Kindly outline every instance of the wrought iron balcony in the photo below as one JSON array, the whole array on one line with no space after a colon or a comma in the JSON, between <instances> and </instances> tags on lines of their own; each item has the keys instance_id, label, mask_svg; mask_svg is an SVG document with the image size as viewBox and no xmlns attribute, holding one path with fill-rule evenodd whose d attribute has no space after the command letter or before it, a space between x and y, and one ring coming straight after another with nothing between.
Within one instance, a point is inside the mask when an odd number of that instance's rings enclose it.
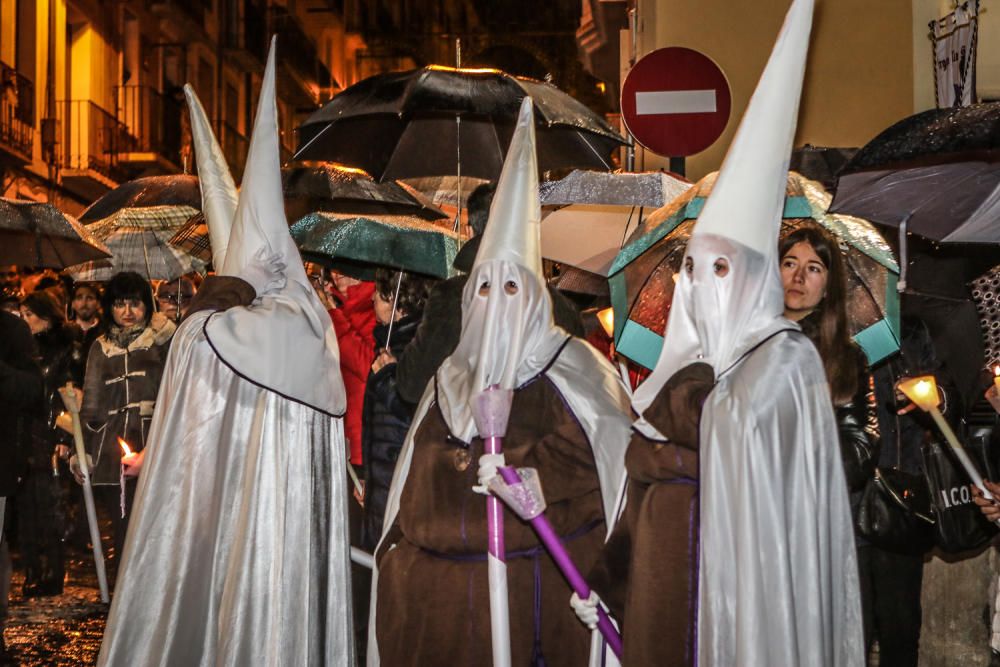
<instances>
[{"instance_id":1,"label":"wrought iron balcony","mask_svg":"<svg viewBox=\"0 0 1000 667\"><path fill-rule=\"evenodd\" d=\"M67 186L88 194L114 187L126 178L118 158L122 154L136 151L137 140L129 134L128 128L109 112L90 100L66 100L57 102L58 136L58 159L64 182Z\"/></svg>"},{"instance_id":2,"label":"wrought iron balcony","mask_svg":"<svg viewBox=\"0 0 1000 667\"><path fill-rule=\"evenodd\" d=\"M31 160L34 131L34 88L33 83L10 66L0 62L0 144L18 157L24 160Z\"/></svg>"},{"instance_id":3,"label":"wrought iron balcony","mask_svg":"<svg viewBox=\"0 0 1000 667\"><path fill-rule=\"evenodd\" d=\"M134 139L131 152L120 153L119 161L135 164L165 162L164 168L175 170L180 163L181 137L181 121L184 110L179 88L176 95L163 94L148 86L132 86L116 86L114 94L118 120L125 125L130 136Z\"/></svg>"}]
</instances>

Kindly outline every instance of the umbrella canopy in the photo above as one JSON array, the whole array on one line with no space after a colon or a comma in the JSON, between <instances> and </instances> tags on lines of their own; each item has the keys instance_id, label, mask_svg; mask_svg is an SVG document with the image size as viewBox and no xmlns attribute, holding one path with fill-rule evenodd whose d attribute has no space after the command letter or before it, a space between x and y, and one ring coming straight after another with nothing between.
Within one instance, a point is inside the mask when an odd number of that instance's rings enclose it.
<instances>
[{"instance_id":1,"label":"umbrella canopy","mask_svg":"<svg viewBox=\"0 0 1000 667\"><path fill-rule=\"evenodd\" d=\"M297 219L308 213L322 210L346 213L413 215L430 220L441 218L446 215L423 195L394 181L377 182L364 170L327 162L295 164L282 170L283 191L287 209L295 202L309 208L300 215L291 215L290 219Z\"/></svg>"},{"instance_id":2,"label":"umbrella canopy","mask_svg":"<svg viewBox=\"0 0 1000 667\"><path fill-rule=\"evenodd\" d=\"M653 210L668 204L690 187L690 181L665 172L604 172L575 170L562 179L543 183L540 187L540 197L542 205L562 205L585 204L647 207Z\"/></svg>"},{"instance_id":3,"label":"umbrella canopy","mask_svg":"<svg viewBox=\"0 0 1000 667\"><path fill-rule=\"evenodd\" d=\"M680 267L687 241L715 181L715 174L710 174L673 202L645 219L613 263L609 279L615 316L615 348L641 365L652 368L658 358L673 291L674 277ZM839 239L846 265L848 285L847 296L851 334L873 363L897 351L899 338L899 309L896 286L899 269L889 247L871 224L858 218L825 214L830 197L820 185L794 172L789 172L782 226L782 235L810 222L818 224Z\"/></svg>"},{"instance_id":4,"label":"umbrella canopy","mask_svg":"<svg viewBox=\"0 0 1000 667\"><path fill-rule=\"evenodd\" d=\"M612 173L576 170L563 179L542 184L540 188L542 205L569 205L547 214L542 221L542 253L545 258L604 276L627 238L638 227L644 211L650 212L665 205L691 187L689 182L663 172L635 173Z\"/></svg>"},{"instance_id":5,"label":"umbrella canopy","mask_svg":"<svg viewBox=\"0 0 1000 667\"><path fill-rule=\"evenodd\" d=\"M858 152L858 148L819 147L807 145L792 151L789 169L798 173L811 180L818 182L828 189L833 189L836 184L837 176L841 170L854 155Z\"/></svg>"},{"instance_id":6,"label":"umbrella canopy","mask_svg":"<svg viewBox=\"0 0 1000 667\"><path fill-rule=\"evenodd\" d=\"M138 208L166 206L174 205L197 210L201 208L201 196L197 177L190 175L166 175L140 178L124 183L104 195L88 207L80 217L80 221L87 224L107 218L123 208Z\"/></svg>"},{"instance_id":7,"label":"umbrella canopy","mask_svg":"<svg viewBox=\"0 0 1000 667\"><path fill-rule=\"evenodd\" d=\"M112 252L83 226L48 203L23 201L0 198L0 264L13 264L61 269L81 262L110 257Z\"/></svg>"},{"instance_id":8,"label":"umbrella canopy","mask_svg":"<svg viewBox=\"0 0 1000 667\"><path fill-rule=\"evenodd\" d=\"M1000 242L1000 168L1000 102L957 108L933 109L906 118L882 132L858 152L841 170L830 212L853 215L891 226L906 224L905 230L936 240L950 242Z\"/></svg>"},{"instance_id":9,"label":"umbrella canopy","mask_svg":"<svg viewBox=\"0 0 1000 667\"><path fill-rule=\"evenodd\" d=\"M203 212L198 212L187 221L167 242L172 245L204 262L206 266L212 262L211 242L207 224Z\"/></svg>"},{"instance_id":10,"label":"umbrella canopy","mask_svg":"<svg viewBox=\"0 0 1000 667\"><path fill-rule=\"evenodd\" d=\"M478 186L488 182L488 179L466 176L444 175L440 176L434 176L400 179L402 183L421 193L436 205L450 207L454 209L466 207L469 196Z\"/></svg>"},{"instance_id":11,"label":"umbrella canopy","mask_svg":"<svg viewBox=\"0 0 1000 667\"><path fill-rule=\"evenodd\" d=\"M177 205L166 205L140 208L123 208L108 217L86 227L95 237L105 243L112 253L111 259L81 264L68 269L75 280L90 281L106 281L114 274L123 271L134 271L150 280L172 280L194 271L204 273L207 263L168 243L168 242L197 211L192 207Z\"/></svg>"},{"instance_id":12,"label":"umbrella canopy","mask_svg":"<svg viewBox=\"0 0 1000 667\"><path fill-rule=\"evenodd\" d=\"M306 216L291 226L291 233L305 260L317 262L356 276L360 268L362 277L374 266L384 266L441 278L447 278L452 273L452 262L458 249L458 236L451 229L449 221L432 222L413 216L382 216L377 218L361 216L346 216L325 212L318 212Z\"/></svg>"},{"instance_id":13,"label":"umbrella canopy","mask_svg":"<svg viewBox=\"0 0 1000 667\"><path fill-rule=\"evenodd\" d=\"M529 94L534 101L540 171L565 168L611 169L610 153L626 141L599 115L551 84L518 77L494 69L456 69L434 65L415 70L376 75L347 88L300 126L300 145L295 159L323 159L361 167L380 180L441 175L457 175L497 179L511 138L521 100Z\"/></svg>"},{"instance_id":14,"label":"umbrella canopy","mask_svg":"<svg viewBox=\"0 0 1000 667\"><path fill-rule=\"evenodd\" d=\"M625 240L637 229L644 210L641 206L585 205L587 204L567 206L546 214L542 221L541 228L542 254L544 258L606 277ZM645 209L648 213L654 209Z\"/></svg>"}]
</instances>

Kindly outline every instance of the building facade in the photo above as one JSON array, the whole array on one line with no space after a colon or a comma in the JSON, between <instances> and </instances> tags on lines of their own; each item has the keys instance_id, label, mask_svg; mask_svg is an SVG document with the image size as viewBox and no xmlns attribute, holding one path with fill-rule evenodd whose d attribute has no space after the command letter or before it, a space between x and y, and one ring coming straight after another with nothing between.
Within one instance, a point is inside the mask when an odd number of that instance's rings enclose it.
<instances>
[{"instance_id":1,"label":"building facade","mask_svg":"<svg viewBox=\"0 0 1000 667\"><path fill-rule=\"evenodd\" d=\"M354 70L346 65L352 37L344 33L341 3L320 1L227 0L0 0L0 80L4 88L0 101L0 165L3 196L50 201L69 213L77 213L100 195L124 181L140 176L193 171L190 134L182 87L188 81L197 89L236 177L240 177L248 148L248 137L270 36L277 35L279 55L279 110L284 158L289 159L295 146L295 126L352 80L340 80L337 73Z\"/></svg>"},{"instance_id":2,"label":"building facade","mask_svg":"<svg viewBox=\"0 0 1000 667\"><path fill-rule=\"evenodd\" d=\"M859 0L837 0L833 2L817 2L795 146L859 147L899 119L934 106L933 58L928 23L953 10L954 0L886 0L875 4ZM585 0L578 38L582 60L605 85L612 104L616 104L621 82L634 60L660 47L677 46L692 48L712 58L726 74L732 91L732 112L725 132L710 148L686 159L687 175L694 180L719 167L769 55L791 0L701 0L695 3L684 0ZM978 48L977 89L981 100L1000 100L1000 15L989 0L982 0ZM636 169L668 168L668 159L637 148Z\"/></svg>"}]
</instances>

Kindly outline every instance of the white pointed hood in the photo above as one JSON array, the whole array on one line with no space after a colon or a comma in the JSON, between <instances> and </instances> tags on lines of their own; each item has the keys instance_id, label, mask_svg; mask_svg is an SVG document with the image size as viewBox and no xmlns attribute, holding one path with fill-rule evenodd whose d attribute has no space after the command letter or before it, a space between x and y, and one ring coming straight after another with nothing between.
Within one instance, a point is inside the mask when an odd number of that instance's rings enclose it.
<instances>
[{"instance_id":1,"label":"white pointed hood","mask_svg":"<svg viewBox=\"0 0 1000 667\"><path fill-rule=\"evenodd\" d=\"M238 200L238 193L228 165L198 97L190 84L185 84L184 92L188 105L202 200L202 209L209 232L213 265L217 271L222 270Z\"/></svg>"},{"instance_id":2,"label":"white pointed hood","mask_svg":"<svg viewBox=\"0 0 1000 667\"><path fill-rule=\"evenodd\" d=\"M345 395L339 362L339 352L332 322L307 279L301 257L289 233L283 205L275 85L275 44L272 40L263 82L242 186L223 262L217 269L220 274L239 277L246 268L255 262L255 255L263 248L268 255L277 254L286 266L286 285L279 290L259 297L247 308L234 308L214 314L205 326L206 335L219 357L242 377L293 400L333 415L342 415L345 408ZM217 208L224 212L226 204L224 200Z\"/></svg>"},{"instance_id":3,"label":"white pointed hood","mask_svg":"<svg viewBox=\"0 0 1000 667\"><path fill-rule=\"evenodd\" d=\"M688 244L684 262L694 270L682 270L675 290L662 351L654 372L635 392L632 406L641 417L635 426L651 437L664 437L641 418L666 381L679 369L699 359L711 364L718 378L758 343L782 329L796 327L782 317L784 306L777 256L777 246L784 203L788 165L795 132L812 20L813 0L794 0L770 57Z\"/></svg>"},{"instance_id":4,"label":"white pointed hood","mask_svg":"<svg viewBox=\"0 0 1000 667\"><path fill-rule=\"evenodd\" d=\"M478 434L470 408L470 399L487 387L496 384L505 389L514 389L541 372L569 335L553 323L551 300L543 277L540 246L540 209L532 98L525 96L492 204L487 225L463 294L462 336L456 350L440 367L437 374L437 390L442 413L454 436L468 442Z\"/></svg>"}]
</instances>

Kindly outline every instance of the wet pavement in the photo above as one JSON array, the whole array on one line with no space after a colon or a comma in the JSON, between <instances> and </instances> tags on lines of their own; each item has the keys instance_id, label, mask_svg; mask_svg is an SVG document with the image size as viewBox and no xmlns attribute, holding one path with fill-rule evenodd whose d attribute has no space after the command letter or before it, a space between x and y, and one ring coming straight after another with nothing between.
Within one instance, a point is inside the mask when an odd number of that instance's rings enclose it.
<instances>
[{"instance_id":1,"label":"wet pavement","mask_svg":"<svg viewBox=\"0 0 1000 667\"><path fill-rule=\"evenodd\" d=\"M27 598L21 596L22 573L15 568L10 604L10 615L4 635L14 665L67 667L95 664L104 630L107 607L100 602L94 565L91 559L74 554L68 559L66 581L63 594L58 596Z\"/></svg>"}]
</instances>

